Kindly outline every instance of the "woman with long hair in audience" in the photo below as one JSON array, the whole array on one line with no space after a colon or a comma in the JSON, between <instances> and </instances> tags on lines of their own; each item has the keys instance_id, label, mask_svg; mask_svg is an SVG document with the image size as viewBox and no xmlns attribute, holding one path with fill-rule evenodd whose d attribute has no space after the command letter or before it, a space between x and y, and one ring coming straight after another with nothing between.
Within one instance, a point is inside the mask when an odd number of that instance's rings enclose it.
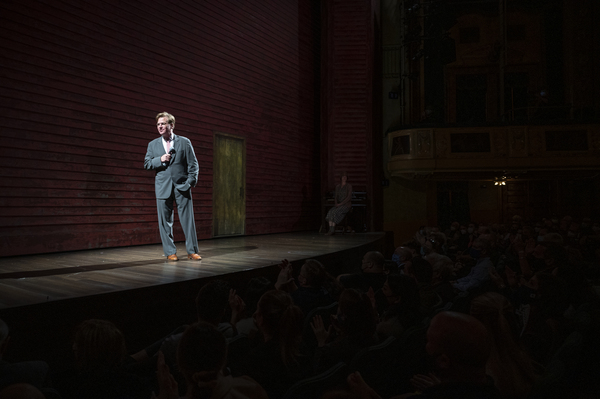
<instances>
[{"instance_id":1,"label":"woman with long hair in audience","mask_svg":"<svg viewBox=\"0 0 600 399\"><path fill-rule=\"evenodd\" d=\"M225 376L223 372L227 357L227 341L224 335L211 324L204 322L197 322L186 329L181 338L177 351L177 365L186 382L186 392L182 399L239 399L243 398L258 399L268 399L267 393L258 383L248 376L244 376L235 378L230 375ZM154 396L155 399L172 399L179 398L177 385L164 361L164 357L160 351L157 364L157 376L160 390L158 396Z\"/></svg>"},{"instance_id":2,"label":"woman with long hair in audience","mask_svg":"<svg viewBox=\"0 0 600 399\"><path fill-rule=\"evenodd\" d=\"M305 376L303 364L299 349L304 315L298 306L296 306L288 293L280 290L271 290L262 295L258 303L254 318L256 325L259 329L261 342L251 349L246 357L237 364L230 364L230 368L233 375L248 375L259 383L267 392L270 399L281 397L291 385Z\"/></svg>"}]
</instances>

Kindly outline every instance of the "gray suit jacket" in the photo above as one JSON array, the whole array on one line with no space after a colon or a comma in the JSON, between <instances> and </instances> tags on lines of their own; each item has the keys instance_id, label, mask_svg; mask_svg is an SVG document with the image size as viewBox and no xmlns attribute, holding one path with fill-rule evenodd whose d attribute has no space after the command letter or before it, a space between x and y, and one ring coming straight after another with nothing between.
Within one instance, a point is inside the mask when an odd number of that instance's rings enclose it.
<instances>
[{"instance_id":1,"label":"gray suit jacket","mask_svg":"<svg viewBox=\"0 0 600 399\"><path fill-rule=\"evenodd\" d=\"M174 135L171 160L169 163L161 163L160 157L166 153L162 143L162 138L159 137L148 144L147 151L144 162L144 168L147 170L153 170L156 172L155 179L155 190L157 199L166 199L171 195L173 186L180 191L186 191L195 186L198 178L199 166L190 140L182 136Z\"/></svg>"}]
</instances>

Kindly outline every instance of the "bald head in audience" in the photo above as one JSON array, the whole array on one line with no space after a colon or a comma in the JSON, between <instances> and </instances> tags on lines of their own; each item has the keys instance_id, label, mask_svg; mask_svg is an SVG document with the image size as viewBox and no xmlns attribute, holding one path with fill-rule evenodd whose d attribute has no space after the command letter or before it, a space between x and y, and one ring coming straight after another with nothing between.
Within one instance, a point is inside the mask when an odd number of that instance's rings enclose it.
<instances>
[{"instance_id":1,"label":"bald head in audience","mask_svg":"<svg viewBox=\"0 0 600 399\"><path fill-rule=\"evenodd\" d=\"M475 318L469 315L455 312L440 312L432 319L427 334L427 343L426 350L434 359L437 374L443 382L458 382L487 383L486 370L486 364L491 348L491 341L485 326Z\"/></svg>"},{"instance_id":2,"label":"bald head in audience","mask_svg":"<svg viewBox=\"0 0 600 399\"><path fill-rule=\"evenodd\" d=\"M385 258L384 258L383 254L377 251L370 251L365 254L363 258L362 263L361 269L366 273L383 273L384 269Z\"/></svg>"}]
</instances>

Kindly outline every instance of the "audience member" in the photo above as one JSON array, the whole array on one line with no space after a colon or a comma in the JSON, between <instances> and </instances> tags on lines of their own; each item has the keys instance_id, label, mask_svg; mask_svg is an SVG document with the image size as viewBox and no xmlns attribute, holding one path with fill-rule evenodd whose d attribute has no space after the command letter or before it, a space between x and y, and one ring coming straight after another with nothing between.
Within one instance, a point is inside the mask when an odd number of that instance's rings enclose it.
<instances>
[{"instance_id":1,"label":"audience member","mask_svg":"<svg viewBox=\"0 0 600 399\"><path fill-rule=\"evenodd\" d=\"M486 366L491 350L491 340L488 332L484 325L473 317L462 313L444 311L439 313L432 319L427 332L427 340L426 351L433 359L435 378L418 375L414 380L416 386L423 391L419 394L407 394L402 397L423 398L501 398L500 393L494 385L493 381L486 373Z\"/></svg>"},{"instance_id":2,"label":"audience member","mask_svg":"<svg viewBox=\"0 0 600 399\"><path fill-rule=\"evenodd\" d=\"M432 264L442 259L450 259L445 254L443 235L436 233L431 233L423 242L421 249L423 259L427 260L428 262Z\"/></svg>"},{"instance_id":3,"label":"audience member","mask_svg":"<svg viewBox=\"0 0 600 399\"><path fill-rule=\"evenodd\" d=\"M343 288L339 282L331 275L327 272L325 268L319 261L312 259L308 259L301 267L297 280L298 284L294 281L292 266L287 260L282 261L281 270L276 283L276 288L287 291L291 296L295 304L302 310L305 315L315 308L329 305L337 301Z\"/></svg>"},{"instance_id":4,"label":"audience member","mask_svg":"<svg viewBox=\"0 0 600 399\"><path fill-rule=\"evenodd\" d=\"M377 316L371 301L365 293L355 289L345 289L340 297L337 315L333 318L332 323L326 331L321 316L315 316L311 323L314 332L318 343L318 348L315 353L314 368L316 372L321 372L341 361L348 363L358 351L375 343L375 335L377 320Z\"/></svg>"},{"instance_id":5,"label":"audience member","mask_svg":"<svg viewBox=\"0 0 600 399\"><path fill-rule=\"evenodd\" d=\"M377 251L372 251L365 254L362 260L360 273L352 274L343 274L338 276L337 279L345 288L354 288L366 292L371 288L374 291L380 290L387 277L384 267L385 259L381 253Z\"/></svg>"},{"instance_id":6,"label":"audience member","mask_svg":"<svg viewBox=\"0 0 600 399\"><path fill-rule=\"evenodd\" d=\"M231 290L229 283L223 280L212 280L204 285L199 291L195 300L196 307L197 321L202 321L207 322L213 325L227 337L232 337L234 333L234 327L238 320L232 320L232 322L222 322L231 303L241 306L233 312L235 317L241 317L243 309L243 301L235 296L235 292ZM182 325L173 331L173 332L132 356L139 364L155 363L158 351L162 352L166 362L178 382L183 387L183 377L178 371L176 364L177 347L183 334L188 325Z\"/></svg>"},{"instance_id":7,"label":"audience member","mask_svg":"<svg viewBox=\"0 0 600 399\"><path fill-rule=\"evenodd\" d=\"M524 320L524 330L522 334L522 341L534 360L545 366L552 356L564 341L570 330L564 314L570 305L566 282L562 279L550 273L541 271L537 273L525 286L531 291L528 311Z\"/></svg>"},{"instance_id":8,"label":"audience member","mask_svg":"<svg viewBox=\"0 0 600 399\"><path fill-rule=\"evenodd\" d=\"M490 269L494 267L489 256L490 246L489 241L482 238L478 238L473 243L469 252L470 256L477 262L471 269L468 275L453 282L453 287L461 291L470 291L481 286L484 283L490 280Z\"/></svg>"},{"instance_id":9,"label":"audience member","mask_svg":"<svg viewBox=\"0 0 600 399\"><path fill-rule=\"evenodd\" d=\"M76 399L137 398L146 399L151 395L150 381L128 371L127 366L134 360L127 356L124 337L120 330L110 321L95 319L90 319L83 322L77 327L74 338L73 347L75 366L73 370L62 373L55 379L57 389L65 399L71 398Z\"/></svg>"},{"instance_id":10,"label":"audience member","mask_svg":"<svg viewBox=\"0 0 600 399\"><path fill-rule=\"evenodd\" d=\"M46 387L48 384L47 379L49 368L48 364L43 361L28 361L9 363L4 357L11 339L8 326L1 318L0 321L0 389L11 384L20 383L29 384L34 386L39 389Z\"/></svg>"},{"instance_id":11,"label":"audience member","mask_svg":"<svg viewBox=\"0 0 600 399\"><path fill-rule=\"evenodd\" d=\"M245 305L242 312L239 316L239 320L235 325L235 329L237 330L237 334L245 336L251 336L256 333L258 329L255 323L253 316L256 310L259 299L265 293L273 288L273 283L265 277L256 277L249 280L242 295L243 299Z\"/></svg>"},{"instance_id":12,"label":"audience member","mask_svg":"<svg viewBox=\"0 0 600 399\"><path fill-rule=\"evenodd\" d=\"M402 340L414 331L424 332L428 322L427 343L409 338L412 346L430 354L433 367L430 374L415 375L412 382L419 393L396 392L401 395L430 398L463 397L518 399L556 388L545 384L556 376L562 376L560 393L576 395L593 391L592 383L600 368L589 363L600 357L600 346L594 341L599 323L600 301L591 284L600 277L600 224L588 218L550 218L537 222L514 217L509 225L463 224L453 223L447 237L447 248L457 247L444 256L444 238L437 228L422 226L413 241L403 243L393 254L393 268L386 267L383 255L375 250L364 255L359 274L341 275L335 280L318 261L308 259L294 275L290 262L284 261L274 291L268 278L251 279L239 296L224 280L215 280L202 287L196 299L198 323L180 328L134 356L135 360L153 369L151 375L134 374L134 359L126 355L123 335L112 322L90 319L78 326L73 345L75 364L72 371L53 375L55 386L65 399L121 397L148 399L157 382L161 388L156 399L193 398L280 398L296 382L341 362L350 363L357 352L392 335ZM35 367L24 367L27 363L8 363L3 358L9 339L7 326L0 320L0 396L24 394L52 393L45 387L48 365L42 361ZM320 348L308 355L300 353L304 315L316 307L337 301L340 305L328 328L320 316L309 321ZM379 398L379 393L369 387L358 373L348 376L348 389L329 392L327 398ZM586 353L574 357L582 361L567 362L573 350ZM569 363L569 371L561 374L556 368ZM401 355L407 362L424 356ZM236 336L241 338L227 347L228 338ZM545 373L540 385L535 385L544 366ZM466 265L463 269L454 268L455 260ZM389 364L399 376L399 364ZM457 249L464 244L465 254ZM159 368L155 377L154 361Z\"/></svg>"},{"instance_id":13,"label":"audience member","mask_svg":"<svg viewBox=\"0 0 600 399\"><path fill-rule=\"evenodd\" d=\"M204 321L217 326L218 330L230 337L234 334L231 323L226 323L222 322L229 305L231 290L228 282L221 280L212 280L204 285L199 291L195 300L198 321ZM187 325L183 325L176 329L173 333L158 341L149 347L143 350L141 358L155 356L159 350L163 352L168 365L171 367L176 364L176 349L180 339ZM138 359L141 357L136 354L134 358Z\"/></svg>"},{"instance_id":14,"label":"audience member","mask_svg":"<svg viewBox=\"0 0 600 399\"><path fill-rule=\"evenodd\" d=\"M36 387L30 384L24 383L16 383L9 385L2 389L0 389L0 399L47 399L45 395Z\"/></svg>"},{"instance_id":15,"label":"audience member","mask_svg":"<svg viewBox=\"0 0 600 399\"><path fill-rule=\"evenodd\" d=\"M464 253L469 247L471 240L471 235L467 226L468 225L464 223L460 225L459 235L455 236L454 242L456 247L456 253Z\"/></svg>"},{"instance_id":16,"label":"audience member","mask_svg":"<svg viewBox=\"0 0 600 399\"><path fill-rule=\"evenodd\" d=\"M197 322L186 329L181 338L177 353L177 361L178 367L185 379L186 385L186 392L182 399L232 399L245 398L268 399L267 393L258 383L248 376L234 377L223 373L227 357L227 341L223 334L216 329L214 325L204 322ZM156 399L164 399L179 398L178 387L165 362L161 352L159 352L157 368L157 374L160 390Z\"/></svg>"},{"instance_id":17,"label":"audience member","mask_svg":"<svg viewBox=\"0 0 600 399\"><path fill-rule=\"evenodd\" d=\"M301 357L299 349L300 345L303 319L303 312L294 304L290 294L280 290L272 290L267 292L260 298L254 317L257 326L261 335L259 343L249 351L245 357L236 364L229 365L233 376L247 375L257 381L267 392L270 398L277 398L282 397L286 390L294 383L307 375L307 369L306 360Z\"/></svg>"},{"instance_id":18,"label":"audience member","mask_svg":"<svg viewBox=\"0 0 600 399\"><path fill-rule=\"evenodd\" d=\"M413 278L417 282L418 290L421 300L421 310L423 314L429 314L436 308L442 305L442 299L433 288L433 267L431 263L419 257L416 257L414 262L409 265L405 274ZM446 259L439 259L436 264L443 262L451 262L449 258L443 257Z\"/></svg>"},{"instance_id":19,"label":"audience member","mask_svg":"<svg viewBox=\"0 0 600 399\"><path fill-rule=\"evenodd\" d=\"M486 328L492 339L491 353L486 366L486 373L493 378L496 386L505 398L526 398L539 377L542 368L538 367L538 374L531 358L519 344L519 332L517 318L508 299L502 295L494 292L488 292L474 298L471 302L470 314L479 320Z\"/></svg>"},{"instance_id":20,"label":"audience member","mask_svg":"<svg viewBox=\"0 0 600 399\"><path fill-rule=\"evenodd\" d=\"M413 256L410 248L403 246L399 246L395 251L392 256L392 260L397 264L397 269L400 273L404 272L406 267L410 266L411 260Z\"/></svg>"},{"instance_id":21,"label":"audience member","mask_svg":"<svg viewBox=\"0 0 600 399\"><path fill-rule=\"evenodd\" d=\"M400 337L404 331L413 326L420 324L423 320L423 315L420 307L421 299L416 281L412 278L406 275L394 274L390 274L383 286L382 291L386 300L385 307L379 309L380 321L377 327L377 332L379 336L386 337L391 336Z\"/></svg>"},{"instance_id":22,"label":"audience member","mask_svg":"<svg viewBox=\"0 0 600 399\"><path fill-rule=\"evenodd\" d=\"M434 291L441 299L444 304L452 301L456 295L454 288L451 283L454 276L454 262L443 259L432 265L432 279L431 286Z\"/></svg>"}]
</instances>

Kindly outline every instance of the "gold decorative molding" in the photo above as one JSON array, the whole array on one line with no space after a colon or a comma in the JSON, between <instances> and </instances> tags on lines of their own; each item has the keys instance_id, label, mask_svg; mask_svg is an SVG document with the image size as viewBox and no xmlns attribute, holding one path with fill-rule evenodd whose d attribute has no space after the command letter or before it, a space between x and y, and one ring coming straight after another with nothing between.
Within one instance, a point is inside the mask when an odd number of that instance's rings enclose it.
<instances>
[{"instance_id":1,"label":"gold decorative molding","mask_svg":"<svg viewBox=\"0 0 600 399\"><path fill-rule=\"evenodd\" d=\"M387 134L390 145L402 138L405 148L410 147L410 152L392 152L388 164L390 175L413 179L426 177L430 179L472 179L491 180L500 174L508 176L512 175L527 179L555 179L560 175L568 178L573 176L588 177L597 174L600 169L600 125L552 126L513 126L417 129L401 130ZM570 140L572 132L577 132L580 139L573 144ZM581 139L583 133L587 132L587 140Z\"/></svg>"},{"instance_id":2,"label":"gold decorative molding","mask_svg":"<svg viewBox=\"0 0 600 399\"><path fill-rule=\"evenodd\" d=\"M432 139L433 134L431 130L418 130L416 134L417 139L416 144L416 155L419 157L433 157L433 137Z\"/></svg>"},{"instance_id":3,"label":"gold decorative molding","mask_svg":"<svg viewBox=\"0 0 600 399\"><path fill-rule=\"evenodd\" d=\"M511 157L523 157L527 155L527 138L525 128L521 127L516 128L510 128L509 132L510 154Z\"/></svg>"}]
</instances>

